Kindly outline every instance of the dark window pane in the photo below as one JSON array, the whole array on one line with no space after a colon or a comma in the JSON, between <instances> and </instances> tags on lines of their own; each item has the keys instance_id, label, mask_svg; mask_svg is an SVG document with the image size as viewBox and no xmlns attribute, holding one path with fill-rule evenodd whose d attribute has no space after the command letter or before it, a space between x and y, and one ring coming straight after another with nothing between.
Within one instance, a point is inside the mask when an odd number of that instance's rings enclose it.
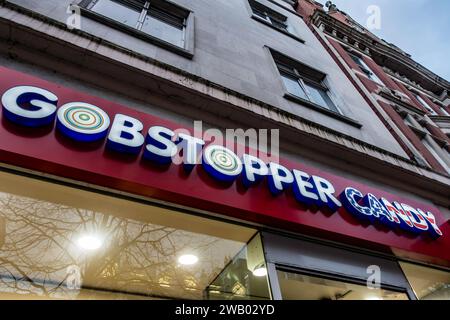
<instances>
[{"instance_id":1,"label":"dark window pane","mask_svg":"<svg viewBox=\"0 0 450 320\"><path fill-rule=\"evenodd\" d=\"M281 73L286 74L296 75L295 70L292 66L283 63L279 61L276 61L277 66Z\"/></svg>"},{"instance_id":2,"label":"dark window pane","mask_svg":"<svg viewBox=\"0 0 450 320\"><path fill-rule=\"evenodd\" d=\"M370 79L370 77L372 74L372 72L370 71L362 60L362 59L352 54L350 54L350 56L355 63L360 67L361 71L363 71Z\"/></svg>"},{"instance_id":3,"label":"dark window pane","mask_svg":"<svg viewBox=\"0 0 450 320\"><path fill-rule=\"evenodd\" d=\"M311 97L312 101L313 102L323 107L331 110L336 111L336 109L333 103L326 92L326 91L320 88L307 83L305 84L308 90Z\"/></svg>"},{"instance_id":4,"label":"dark window pane","mask_svg":"<svg viewBox=\"0 0 450 320\"><path fill-rule=\"evenodd\" d=\"M281 29L287 30L287 26L286 22L287 18L272 11L272 10L261 5L258 5L254 3L251 3L252 11L254 15L259 17L265 20L270 23L275 27Z\"/></svg>"},{"instance_id":5,"label":"dark window pane","mask_svg":"<svg viewBox=\"0 0 450 320\"><path fill-rule=\"evenodd\" d=\"M145 19L142 29L142 31L168 42L183 48L184 44L183 42L184 34L183 19L168 14L159 10L151 9Z\"/></svg>"},{"instance_id":6,"label":"dark window pane","mask_svg":"<svg viewBox=\"0 0 450 320\"><path fill-rule=\"evenodd\" d=\"M374 73L364 61L364 60L359 57L354 55L354 54L349 53L350 56L355 63L360 67L361 71L365 73L369 79L370 79L376 82L381 85L385 85L383 83Z\"/></svg>"},{"instance_id":7,"label":"dark window pane","mask_svg":"<svg viewBox=\"0 0 450 320\"><path fill-rule=\"evenodd\" d=\"M353 61L361 67L364 67L362 63L360 58L352 54L349 54Z\"/></svg>"},{"instance_id":8,"label":"dark window pane","mask_svg":"<svg viewBox=\"0 0 450 320\"><path fill-rule=\"evenodd\" d=\"M282 78L288 92L294 95L303 99L307 99L308 101L308 98L298 81L298 80L286 75L282 75Z\"/></svg>"},{"instance_id":9,"label":"dark window pane","mask_svg":"<svg viewBox=\"0 0 450 320\"><path fill-rule=\"evenodd\" d=\"M282 29L287 30L287 25L283 22L279 20L272 17L270 17L270 18L272 25L278 28Z\"/></svg>"},{"instance_id":10,"label":"dark window pane","mask_svg":"<svg viewBox=\"0 0 450 320\"><path fill-rule=\"evenodd\" d=\"M153 7L151 7L148 11L148 15L149 15L164 22L180 29L184 28L184 18L173 14L167 11L161 10L157 8Z\"/></svg>"},{"instance_id":11,"label":"dark window pane","mask_svg":"<svg viewBox=\"0 0 450 320\"><path fill-rule=\"evenodd\" d=\"M133 8L116 2L111 0L100 0L93 6L92 10L98 13L131 27L136 27L141 11L137 8Z\"/></svg>"},{"instance_id":12,"label":"dark window pane","mask_svg":"<svg viewBox=\"0 0 450 320\"><path fill-rule=\"evenodd\" d=\"M267 20L268 18L265 12L257 8L252 8L252 10L255 15L264 19Z\"/></svg>"}]
</instances>

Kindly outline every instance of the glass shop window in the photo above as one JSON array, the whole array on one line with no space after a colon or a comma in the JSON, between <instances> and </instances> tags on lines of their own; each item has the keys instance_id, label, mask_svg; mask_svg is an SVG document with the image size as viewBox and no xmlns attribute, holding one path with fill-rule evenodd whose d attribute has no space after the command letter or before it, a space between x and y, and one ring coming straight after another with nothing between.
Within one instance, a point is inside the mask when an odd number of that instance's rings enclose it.
<instances>
[{"instance_id":1,"label":"glass shop window","mask_svg":"<svg viewBox=\"0 0 450 320\"><path fill-rule=\"evenodd\" d=\"M426 267L404 262L400 262L401 267L407 278L416 296L420 300L450 300L450 271L445 271Z\"/></svg>"},{"instance_id":2,"label":"glass shop window","mask_svg":"<svg viewBox=\"0 0 450 320\"><path fill-rule=\"evenodd\" d=\"M259 235L253 229L179 212L170 208L162 208L145 203L132 201L0 171L0 299L237 299L270 299L265 260Z\"/></svg>"},{"instance_id":3,"label":"glass shop window","mask_svg":"<svg viewBox=\"0 0 450 320\"><path fill-rule=\"evenodd\" d=\"M339 280L335 280L286 271L281 270L277 270L278 278L283 300L408 300L406 293L387 290L382 288L369 288L365 285L352 283Z\"/></svg>"}]
</instances>

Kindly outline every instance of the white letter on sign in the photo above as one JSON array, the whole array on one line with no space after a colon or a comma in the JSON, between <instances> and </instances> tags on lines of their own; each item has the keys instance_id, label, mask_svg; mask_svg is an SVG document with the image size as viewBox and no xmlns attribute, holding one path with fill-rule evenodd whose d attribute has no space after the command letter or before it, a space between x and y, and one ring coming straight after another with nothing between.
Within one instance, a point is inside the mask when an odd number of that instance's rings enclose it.
<instances>
[{"instance_id":1,"label":"white letter on sign","mask_svg":"<svg viewBox=\"0 0 450 320\"><path fill-rule=\"evenodd\" d=\"M3 94L2 98L3 112L6 118L10 121L20 125L31 127L45 126L53 122L55 117L56 107L58 100L57 96L51 92L37 87L29 86L18 86L10 89Z\"/></svg>"},{"instance_id":2,"label":"white letter on sign","mask_svg":"<svg viewBox=\"0 0 450 320\"><path fill-rule=\"evenodd\" d=\"M141 148L144 143L144 138L141 132L143 128L142 122L134 118L121 114L117 114L112 125L110 132L108 137L107 146L112 149L119 152L124 152L133 154L137 154L140 152Z\"/></svg>"}]
</instances>

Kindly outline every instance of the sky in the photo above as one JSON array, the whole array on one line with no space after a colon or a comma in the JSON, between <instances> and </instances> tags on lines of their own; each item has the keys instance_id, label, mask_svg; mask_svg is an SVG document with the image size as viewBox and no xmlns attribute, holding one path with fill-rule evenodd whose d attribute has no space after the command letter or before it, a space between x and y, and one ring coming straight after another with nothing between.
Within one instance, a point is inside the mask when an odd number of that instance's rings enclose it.
<instances>
[{"instance_id":1,"label":"sky","mask_svg":"<svg viewBox=\"0 0 450 320\"><path fill-rule=\"evenodd\" d=\"M333 0L332 2L341 10L352 16L355 20L365 27L370 16L367 12L370 5L377 5L380 9L380 29L370 29L374 34L390 43L394 44L406 52L412 55L412 58L446 80L450 81L450 0ZM327 1L323 0L320 2L324 3Z\"/></svg>"}]
</instances>

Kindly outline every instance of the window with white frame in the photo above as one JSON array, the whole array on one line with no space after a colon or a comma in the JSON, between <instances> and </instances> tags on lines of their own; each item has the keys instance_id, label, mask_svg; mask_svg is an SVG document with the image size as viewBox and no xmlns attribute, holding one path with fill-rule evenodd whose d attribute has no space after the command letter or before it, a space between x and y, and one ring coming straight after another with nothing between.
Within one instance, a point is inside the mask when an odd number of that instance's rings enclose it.
<instances>
[{"instance_id":1,"label":"window with white frame","mask_svg":"<svg viewBox=\"0 0 450 320\"><path fill-rule=\"evenodd\" d=\"M447 151L446 151L434 140L430 131L425 127L421 125L410 115L406 114L403 119L405 123L410 127L419 138L427 149L441 166L450 174L450 156Z\"/></svg>"},{"instance_id":2,"label":"window with white frame","mask_svg":"<svg viewBox=\"0 0 450 320\"><path fill-rule=\"evenodd\" d=\"M379 78L371 69L366 63L363 58L359 56L354 53L348 52L349 55L352 59L359 67L362 72L371 80L383 86L384 86L384 83Z\"/></svg>"},{"instance_id":3,"label":"window with white frame","mask_svg":"<svg viewBox=\"0 0 450 320\"><path fill-rule=\"evenodd\" d=\"M289 26L288 18L282 14L258 2L253 0L249 0L249 4L252 10L253 18L271 26L278 30L298 38L294 33L290 25ZM302 41L304 40L298 39Z\"/></svg>"},{"instance_id":4,"label":"window with white frame","mask_svg":"<svg viewBox=\"0 0 450 320\"><path fill-rule=\"evenodd\" d=\"M291 95L302 100L307 101L322 108L327 109L336 113L341 113L332 100L329 95L329 90L324 83L326 75L305 65L290 60L279 56L275 54L274 58L287 92Z\"/></svg>"},{"instance_id":5,"label":"window with white frame","mask_svg":"<svg viewBox=\"0 0 450 320\"><path fill-rule=\"evenodd\" d=\"M190 14L189 11L164 0L83 0L79 5L100 16L113 20L118 23L137 30L151 37L181 48L186 48L186 35L188 18Z\"/></svg>"},{"instance_id":6,"label":"window with white frame","mask_svg":"<svg viewBox=\"0 0 450 320\"><path fill-rule=\"evenodd\" d=\"M450 116L450 114L448 113L444 107L440 107L440 109L445 116Z\"/></svg>"},{"instance_id":7,"label":"window with white frame","mask_svg":"<svg viewBox=\"0 0 450 320\"><path fill-rule=\"evenodd\" d=\"M417 100L431 115L437 115L437 114L431 106L422 98L420 94L413 92L414 95Z\"/></svg>"},{"instance_id":8,"label":"window with white frame","mask_svg":"<svg viewBox=\"0 0 450 320\"><path fill-rule=\"evenodd\" d=\"M437 148L438 148L442 149L435 143L433 143L427 139L431 139L433 138L425 137L422 141L425 146L428 150L442 167L446 170L449 175L450 173L450 167L447 163L443 158L442 156L438 154ZM439 150L443 152L445 151L441 150Z\"/></svg>"},{"instance_id":9,"label":"window with white frame","mask_svg":"<svg viewBox=\"0 0 450 320\"><path fill-rule=\"evenodd\" d=\"M286 4L284 5L288 5L286 6L290 8L295 8L298 4L298 0L279 0L280 2Z\"/></svg>"},{"instance_id":10,"label":"window with white frame","mask_svg":"<svg viewBox=\"0 0 450 320\"><path fill-rule=\"evenodd\" d=\"M295 6L298 2L298 0L281 0L287 3L293 5L291 6Z\"/></svg>"}]
</instances>

